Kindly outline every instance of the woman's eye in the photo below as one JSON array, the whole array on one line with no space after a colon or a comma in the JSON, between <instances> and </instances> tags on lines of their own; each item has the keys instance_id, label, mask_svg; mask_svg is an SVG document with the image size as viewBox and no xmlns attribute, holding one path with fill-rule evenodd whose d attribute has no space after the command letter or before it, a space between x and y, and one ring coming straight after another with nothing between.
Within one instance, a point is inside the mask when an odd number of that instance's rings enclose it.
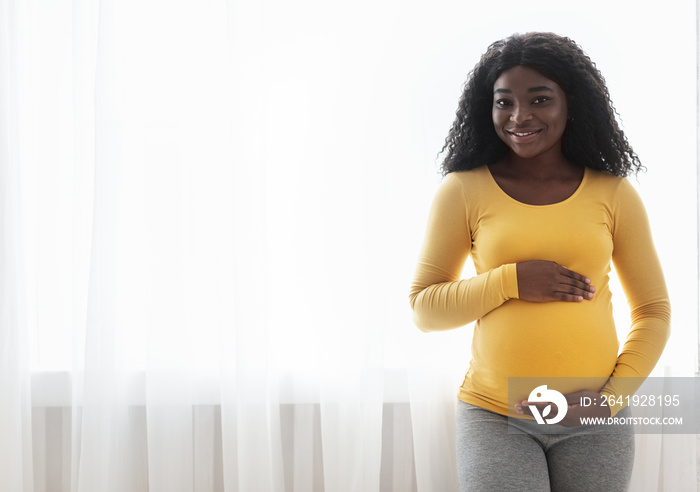
<instances>
[{"instance_id":1,"label":"woman's eye","mask_svg":"<svg viewBox=\"0 0 700 492\"><path fill-rule=\"evenodd\" d=\"M502 99L496 101L495 104L498 107L505 107L510 105L510 101Z\"/></svg>"},{"instance_id":2,"label":"woman's eye","mask_svg":"<svg viewBox=\"0 0 700 492\"><path fill-rule=\"evenodd\" d=\"M539 97L534 99L533 102L533 104L540 104L545 102L549 100L549 98L544 96L543 97Z\"/></svg>"}]
</instances>

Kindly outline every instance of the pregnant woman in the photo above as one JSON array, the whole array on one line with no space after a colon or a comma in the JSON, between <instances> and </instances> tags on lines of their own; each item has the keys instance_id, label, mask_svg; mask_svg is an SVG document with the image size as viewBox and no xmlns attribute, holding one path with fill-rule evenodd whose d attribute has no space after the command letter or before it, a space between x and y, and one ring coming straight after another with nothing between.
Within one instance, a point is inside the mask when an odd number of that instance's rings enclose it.
<instances>
[{"instance_id":1,"label":"pregnant woman","mask_svg":"<svg viewBox=\"0 0 700 492\"><path fill-rule=\"evenodd\" d=\"M571 39L548 33L517 34L491 45L470 74L443 151L443 181L432 204L427 231L410 294L415 322L422 331L448 330L475 322L470 365L458 394L457 429L457 456L460 491L626 491L634 458L634 437L629 429L616 433L592 431L579 423L581 417L614 417L621 409L600 404L626 393L625 378L649 376L669 337L670 306L662 270L654 247L645 208L626 177L643 167L618 125L604 79L589 57ZM529 411L528 392L509 400L509 377L567 378L556 388L568 401L561 434L543 434ZM609 276L613 264L631 308L631 328L621 351L613 320ZM462 280L462 268L470 255L478 275ZM581 396L589 397L597 405L579 406ZM508 414L521 417L509 431Z\"/></svg>"}]
</instances>

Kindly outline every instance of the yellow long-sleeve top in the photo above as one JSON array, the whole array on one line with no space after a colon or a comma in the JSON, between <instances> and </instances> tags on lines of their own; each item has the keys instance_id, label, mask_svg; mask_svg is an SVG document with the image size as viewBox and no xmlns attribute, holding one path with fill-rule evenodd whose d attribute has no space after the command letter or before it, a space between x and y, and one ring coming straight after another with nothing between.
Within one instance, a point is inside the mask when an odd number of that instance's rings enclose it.
<instances>
[{"instance_id":1,"label":"yellow long-sleeve top","mask_svg":"<svg viewBox=\"0 0 700 492\"><path fill-rule=\"evenodd\" d=\"M509 414L508 377L590 377L589 389L614 397L626 394L623 377L646 377L651 373L666 343L670 328L670 304L662 271L653 243L646 212L637 192L626 179L586 168L579 188L564 201L548 205L530 205L517 201L501 190L486 165L472 170L447 174L437 193L431 209L426 235L410 295L415 322L422 331L446 330L462 326L476 320L472 344L472 360L458 396L462 401L503 414ZM588 277L596 288L594 299L578 302L527 302L519 299L516 264L530 260L550 260ZM631 309L631 330L620 353L613 317L611 292L608 286L612 260ZM471 254L477 276L461 279L464 263ZM561 387L562 393L585 389ZM613 415L620 409L611 408Z\"/></svg>"}]
</instances>

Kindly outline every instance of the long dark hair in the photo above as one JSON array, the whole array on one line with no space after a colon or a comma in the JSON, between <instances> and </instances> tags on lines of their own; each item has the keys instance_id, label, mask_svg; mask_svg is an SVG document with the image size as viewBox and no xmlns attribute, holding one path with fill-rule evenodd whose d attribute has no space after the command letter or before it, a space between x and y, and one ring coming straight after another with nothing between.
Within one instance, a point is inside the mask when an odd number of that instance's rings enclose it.
<instances>
[{"instance_id":1,"label":"long dark hair","mask_svg":"<svg viewBox=\"0 0 700 492\"><path fill-rule=\"evenodd\" d=\"M441 167L443 176L451 172L470 169L500 160L507 153L507 148L496 133L492 121L493 85L502 72L517 66L527 66L535 69L558 84L567 95L570 119L562 137L562 149L566 158L575 164L605 171L618 176L627 176L643 169L640 160L629 144L616 119L617 113L611 101L604 78L593 62L573 40L555 34L535 32L510 36L491 45L469 75L460 99L456 117L441 152L445 155Z\"/></svg>"}]
</instances>

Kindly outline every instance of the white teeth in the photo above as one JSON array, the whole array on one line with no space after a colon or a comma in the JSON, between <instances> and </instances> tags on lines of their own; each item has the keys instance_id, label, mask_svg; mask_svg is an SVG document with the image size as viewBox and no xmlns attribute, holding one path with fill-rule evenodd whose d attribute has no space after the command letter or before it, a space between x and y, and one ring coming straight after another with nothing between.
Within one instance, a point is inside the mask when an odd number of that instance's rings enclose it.
<instances>
[{"instance_id":1,"label":"white teeth","mask_svg":"<svg viewBox=\"0 0 700 492\"><path fill-rule=\"evenodd\" d=\"M515 135L521 137L528 136L536 133L538 132L533 132L523 133L511 132Z\"/></svg>"}]
</instances>

